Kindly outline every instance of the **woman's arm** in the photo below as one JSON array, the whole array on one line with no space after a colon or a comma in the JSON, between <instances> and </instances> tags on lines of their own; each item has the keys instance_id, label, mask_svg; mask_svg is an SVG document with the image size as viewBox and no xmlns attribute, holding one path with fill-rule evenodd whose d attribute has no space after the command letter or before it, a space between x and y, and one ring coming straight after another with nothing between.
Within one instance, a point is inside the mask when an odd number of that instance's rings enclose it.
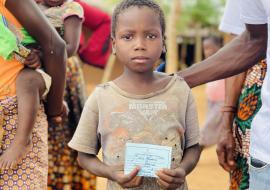
<instances>
[{"instance_id":1,"label":"woman's arm","mask_svg":"<svg viewBox=\"0 0 270 190\"><path fill-rule=\"evenodd\" d=\"M50 24L45 17L41 12L33 0L6 0L6 6L9 11L15 16L24 27L38 42L41 46L43 51L45 70L52 78L52 85L48 97L47 112L49 116L54 116L59 115L62 111L63 107L62 107L64 87L65 83L66 63L66 50L65 43Z\"/></svg>"},{"instance_id":2,"label":"woman's arm","mask_svg":"<svg viewBox=\"0 0 270 190\"><path fill-rule=\"evenodd\" d=\"M64 39L66 43L67 54L69 58L70 57L73 56L77 51L78 50L80 37L82 25L82 19L76 16L71 16L64 20L64 31L65 31L64 35Z\"/></svg>"}]
</instances>

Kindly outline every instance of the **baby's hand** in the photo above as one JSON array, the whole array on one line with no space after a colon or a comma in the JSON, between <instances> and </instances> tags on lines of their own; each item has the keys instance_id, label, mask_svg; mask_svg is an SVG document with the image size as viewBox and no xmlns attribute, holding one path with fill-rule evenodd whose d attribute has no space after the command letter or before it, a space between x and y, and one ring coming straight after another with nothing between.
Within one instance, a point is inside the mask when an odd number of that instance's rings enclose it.
<instances>
[{"instance_id":1,"label":"baby's hand","mask_svg":"<svg viewBox=\"0 0 270 190\"><path fill-rule=\"evenodd\" d=\"M159 170L156 174L158 177L157 182L162 189L171 190L177 189L183 185L185 181L186 173L183 168L178 167L180 168L172 169L165 169Z\"/></svg>"},{"instance_id":2,"label":"baby's hand","mask_svg":"<svg viewBox=\"0 0 270 190\"><path fill-rule=\"evenodd\" d=\"M138 172L139 174L140 168L138 167L134 168L129 174L125 175L124 176L123 170L120 170L118 169L123 167L113 167L115 166L111 167L110 175L112 180L116 182L123 188L132 188L139 187L142 183L142 177L137 176Z\"/></svg>"},{"instance_id":3,"label":"baby's hand","mask_svg":"<svg viewBox=\"0 0 270 190\"><path fill-rule=\"evenodd\" d=\"M28 68L35 69L40 68L41 66L41 61L39 55L39 51L34 49L32 50L31 51L31 52L27 57L24 62L24 66L25 64Z\"/></svg>"}]
</instances>

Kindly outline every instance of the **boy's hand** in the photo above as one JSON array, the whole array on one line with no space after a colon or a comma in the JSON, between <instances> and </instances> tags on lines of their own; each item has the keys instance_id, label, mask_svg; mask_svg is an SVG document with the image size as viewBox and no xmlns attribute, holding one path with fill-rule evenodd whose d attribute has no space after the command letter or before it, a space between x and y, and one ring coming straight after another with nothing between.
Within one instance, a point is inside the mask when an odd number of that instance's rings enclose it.
<instances>
[{"instance_id":1,"label":"boy's hand","mask_svg":"<svg viewBox=\"0 0 270 190\"><path fill-rule=\"evenodd\" d=\"M136 175L139 173L140 169L139 167L134 168L129 174L125 175L124 176L123 170L119 170L123 167L118 167L114 166L110 168L112 169L111 170L110 175L112 180L116 182L123 188L130 188L139 187L142 183L143 178Z\"/></svg>"},{"instance_id":2,"label":"boy's hand","mask_svg":"<svg viewBox=\"0 0 270 190\"><path fill-rule=\"evenodd\" d=\"M32 50L31 51L31 52L27 57L24 62L24 66L25 64L28 68L35 69L40 68L41 66L41 61L39 55L39 51L34 49Z\"/></svg>"},{"instance_id":3,"label":"boy's hand","mask_svg":"<svg viewBox=\"0 0 270 190\"><path fill-rule=\"evenodd\" d=\"M159 170L156 174L158 177L157 182L162 189L171 190L177 189L178 188L182 186L180 185L183 185L185 181L186 173L183 168L178 167L180 168L172 169L165 169Z\"/></svg>"}]
</instances>

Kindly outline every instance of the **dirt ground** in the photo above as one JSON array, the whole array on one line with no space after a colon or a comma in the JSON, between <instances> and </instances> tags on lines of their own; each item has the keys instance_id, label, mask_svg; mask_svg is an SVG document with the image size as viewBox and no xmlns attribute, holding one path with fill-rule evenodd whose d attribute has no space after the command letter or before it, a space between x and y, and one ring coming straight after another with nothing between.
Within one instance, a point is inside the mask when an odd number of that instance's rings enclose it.
<instances>
[{"instance_id":1,"label":"dirt ground","mask_svg":"<svg viewBox=\"0 0 270 190\"><path fill-rule=\"evenodd\" d=\"M187 177L189 188L189 190L224 190L228 189L228 184L229 178L227 173L223 171L221 167L220 168L217 161L216 152L215 153L216 146L211 148L207 149L202 153L201 158L197 166L193 172ZM100 83L103 70L91 67L84 65L83 68L84 74L86 81L88 93L91 91L96 84ZM193 89L193 93L195 97L198 109L200 127L203 123L205 118L206 110L206 99L204 91L206 87L202 86ZM102 179L103 178L98 178L97 183L97 190L105 190L106 184L106 180Z\"/></svg>"}]
</instances>

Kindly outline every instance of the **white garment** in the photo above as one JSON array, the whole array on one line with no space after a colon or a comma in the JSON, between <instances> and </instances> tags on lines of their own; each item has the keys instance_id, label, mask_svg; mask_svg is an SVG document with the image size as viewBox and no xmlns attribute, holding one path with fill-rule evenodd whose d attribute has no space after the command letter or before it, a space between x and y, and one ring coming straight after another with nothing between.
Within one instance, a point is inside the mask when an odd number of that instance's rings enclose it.
<instances>
[{"instance_id":1,"label":"white garment","mask_svg":"<svg viewBox=\"0 0 270 190\"><path fill-rule=\"evenodd\" d=\"M252 123L251 134L250 155L266 163L270 164L270 148L269 144L270 136L270 72L270 66L267 67L267 72L262 89L261 95L262 99L262 106L261 108L255 117ZM270 0L240 0L240 6L241 18L244 23L251 24L264 24L268 23L268 37L270 33L269 23L270 19ZM267 62L269 62L270 50L270 38L268 38ZM232 0L235 1L237 0Z\"/></svg>"},{"instance_id":2,"label":"white garment","mask_svg":"<svg viewBox=\"0 0 270 190\"><path fill-rule=\"evenodd\" d=\"M226 33L229 33L237 35L241 34L245 30L245 26L241 19L240 18L240 1L238 0L227 0L226 6L225 9L221 22L219 26L219 30Z\"/></svg>"},{"instance_id":3,"label":"white garment","mask_svg":"<svg viewBox=\"0 0 270 190\"><path fill-rule=\"evenodd\" d=\"M270 19L270 0L227 0L226 8L219 28L221 31L236 34L242 34L244 25L241 23L252 24L262 24L269 23ZM252 123L251 133L251 137L250 154L254 157L269 164L270 164L270 146L268 146L269 141L270 137L270 72L270 66L268 66L267 71L266 77L265 77L261 95L262 99L262 107L257 114L254 119ZM267 62L269 62L270 56L270 38L268 39ZM268 36L270 36L270 25L268 25Z\"/></svg>"}]
</instances>

